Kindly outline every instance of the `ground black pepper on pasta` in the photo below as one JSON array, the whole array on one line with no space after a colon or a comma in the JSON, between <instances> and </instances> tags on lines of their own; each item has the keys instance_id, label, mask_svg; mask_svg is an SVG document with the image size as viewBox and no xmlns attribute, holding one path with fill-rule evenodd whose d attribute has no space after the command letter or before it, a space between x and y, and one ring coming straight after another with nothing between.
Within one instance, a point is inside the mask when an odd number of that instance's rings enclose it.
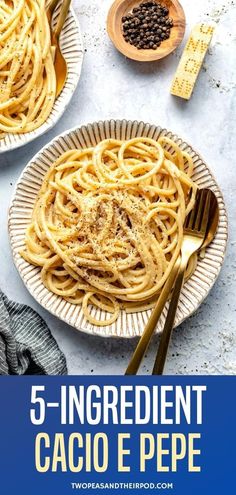
<instances>
[{"instance_id":1,"label":"ground black pepper on pasta","mask_svg":"<svg viewBox=\"0 0 236 495\"><path fill-rule=\"evenodd\" d=\"M106 326L116 321L122 308L131 313L153 307L179 255L183 236L183 226L186 216L193 207L197 186L191 179L193 168L193 161L187 152L183 152L176 143L161 135L157 141L147 137L138 137L123 141L110 138L99 142L94 148L69 150L62 154L48 170L35 203L31 222L27 228L25 240L25 249L19 253L29 263L41 268L42 283L51 292L63 298L71 304L81 305L85 318L93 325ZM110 314L107 319L102 319L91 311L91 305ZM196 256L191 262L189 273L195 268ZM190 188L193 192L189 198Z\"/></svg>"},{"instance_id":2,"label":"ground black pepper on pasta","mask_svg":"<svg viewBox=\"0 0 236 495\"><path fill-rule=\"evenodd\" d=\"M36 130L47 120L52 110L56 95L56 77L51 48L50 27L46 16L40 15L44 8L45 0L29 1L23 0L17 2L8 2L0 1L0 31L2 40L0 49L1 55L0 88L1 101L0 120L0 140L8 134L23 134Z\"/></svg>"},{"instance_id":3,"label":"ground black pepper on pasta","mask_svg":"<svg viewBox=\"0 0 236 495\"><path fill-rule=\"evenodd\" d=\"M138 49L157 49L161 44L161 42L169 38L171 30L173 26L173 19L169 17L169 9L166 7L155 1L147 1L141 3L128 14L122 18L122 25L124 40Z\"/></svg>"}]
</instances>

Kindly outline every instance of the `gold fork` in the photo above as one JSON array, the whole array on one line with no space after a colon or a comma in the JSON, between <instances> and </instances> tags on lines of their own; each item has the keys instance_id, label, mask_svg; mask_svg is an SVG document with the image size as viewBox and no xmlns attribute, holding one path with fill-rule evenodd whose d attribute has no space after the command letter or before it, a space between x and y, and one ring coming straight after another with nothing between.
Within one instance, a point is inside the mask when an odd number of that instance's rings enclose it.
<instances>
[{"instance_id":1,"label":"gold fork","mask_svg":"<svg viewBox=\"0 0 236 495\"><path fill-rule=\"evenodd\" d=\"M63 0L60 12L55 30L51 30L51 39L52 49L54 49L55 56L54 57L54 65L56 76L56 97L59 96L65 84L67 77L67 64L65 59L61 52L59 38L68 13L71 2L71 0ZM52 15L57 4L59 0L51 0L47 8L47 14L50 26L51 25Z\"/></svg>"},{"instance_id":2,"label":"gold fork","mask_svg":"<svg viewBox=\"0 0 236 495\"><path fill-rule=\"evenodd\" d=\"M184 227L184 232L183 241L181 249L181 259L170 302L169 308L160 341L152 374L156 374L161 375L163 372L172 331L184 278L185 271L189 260L194 253L200 249L203 244L205 238L209 216L210 202L210 191L204 189L198 191L196 198L195 206L186 219Z\"/></svg>"},{"instance_id":3,"label":"gold fork","mask_svg":"<svg viewBox=\"0 0 236 495\"><path fill-rule=\"evenodd\" d=\"M133 375L137 373L142 360L149 345L152 337L155 331L156 326L170 294L176 278L180 266L181 258L180 256L176 262L160 294L156 304L141 336L129 363L125 373L127 375ZM219 216L219 209L217 200L214 193L208 189L210 196L210 202L209 221L207 227L206 235L203 243L200 247L200 249L205 248L209 245L214 237L217 228Z\"/></svg>"},{"instance_id":4,"label":"gold fork","mask_svg":"<svg viewBox=\"0 0 236 495\"><path fill-rule=\"evenodd\" d=\"M46 6L46 15L47 13L48 22L51 28L51 23L53 14L56 7L60 0L52 0L48 2Z\"/></svg>"}]
</instances>

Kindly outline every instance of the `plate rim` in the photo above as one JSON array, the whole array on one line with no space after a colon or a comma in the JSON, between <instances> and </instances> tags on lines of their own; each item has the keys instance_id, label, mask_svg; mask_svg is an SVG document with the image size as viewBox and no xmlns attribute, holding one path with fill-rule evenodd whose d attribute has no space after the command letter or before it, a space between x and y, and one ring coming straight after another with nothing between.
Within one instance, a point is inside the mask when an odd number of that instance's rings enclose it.
<instances>
[{"instance_id":1,"label":"plate rim","mask_svg":"<svg viewBox=\"0 0 236 495\"><path fill-rule=\"evenodd\" d=\"M207 298L218 278L224 263L226 255L229 235L229 226L227 210L223 194L213 173L196 148L190 144L178 134L175 133L171 130L158 124L153 124L142 120L122 119L105 119L74 126L60 133L54 137L39 150L34 155L25 165L14 187L9 204L7 221L8 229L8 236L10 244L14 265L25 287L32 297L43 309L73 328L75 330L91 336L98 336L102 338L127 339L139 338L140 335L134 333L130 334L106 334L101 330L105 327L98 327L102 333L96 330L92 332L91 328L95 328L97 327L91 324L86 328L80 326L79 328L68 321L68 318L58 315L56 311L46 307L40 301L34 294L30 284L27 284L19 270L16 261L16 255L13 250L12 241L11 228L10 224L11 220L11 215L14 201L18 187L26 171L34 160L39 156L55 142L64 137L74 132L79 131L84 128L93 127L100 124L109 124L112 122L116 124L132 124L143 125L144 127L149 126L149 129L154 128L159 129L159 135L164 132L171 135L181 141L181 144L191 148L206 167L212 179L219 190L223 204L225 219L225 233L224 248L222 251L222 261L219 266L213 282L201 300L193 309L189 311L188 315L180 319L177 324L175 322L174 329L176 329L186 320L194 314L195 314L201 305ZM156 328L155 334L160 334L160 331Z\"/></svg>"},{"instance_id":2,"label":"plate rim","mask_svg":"<svg viewBox=\"0 0 236 495\"><path fill-rule=\"evenodd\" d=\"M54 121L50 123L46 129L40 131L43 125L43 124L35 131L38 131L37 135L33 135L29 137L29 139L22 143L14 143L9 147L0 148L0 155L10 152L16 149L19 149L27 145L50 131L59 121L62 117L72 98L78 86L82 70L84 55L85 51L84 50L83 36L82 35L79 21L77 16L73 7L72 6L68 9L71 14L78 31L78 36L80 40L81 48L80 52L81 54L81 61L78 65L78 70L75 77L75 86L68 99L66 103L61 107L63 108L62 113L58 113ZM30 134L31 133L26 133L23 135ZM11 134L10 132L6 134Z\"/></svg>"}]
</instances>

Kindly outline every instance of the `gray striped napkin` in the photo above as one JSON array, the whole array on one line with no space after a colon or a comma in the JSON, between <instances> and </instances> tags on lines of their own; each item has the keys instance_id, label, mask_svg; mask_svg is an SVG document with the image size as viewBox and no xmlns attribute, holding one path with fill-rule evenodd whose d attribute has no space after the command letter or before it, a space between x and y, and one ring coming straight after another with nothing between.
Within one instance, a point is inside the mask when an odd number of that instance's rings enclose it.
<instances>
[{"instance_id":1,"label":"gray striped napkin","mask_svg":"<svg viewBox=\"0 0 236 495\"><path fill-rule=\"evenodd\" d=\"M34 374L41 375L63 375L67 374L67 370L65 357L59 348L49 329L44 321L34 310L27 306L10 301L0 290L0 375L29 375Z\"/></svg>"}]
</instances>

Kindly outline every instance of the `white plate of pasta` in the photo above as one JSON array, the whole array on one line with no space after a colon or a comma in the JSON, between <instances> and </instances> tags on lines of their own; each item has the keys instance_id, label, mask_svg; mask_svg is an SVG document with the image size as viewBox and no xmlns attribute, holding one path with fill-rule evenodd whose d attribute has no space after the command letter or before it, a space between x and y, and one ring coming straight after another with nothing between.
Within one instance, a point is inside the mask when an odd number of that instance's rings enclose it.
<instances>
[{"instance_id":1,"label":"white plate of pasta","mask_svg":"<svg viewBox=\"0 0 236 495\"><path fill-rule=\"evenodd\" d=\"M9 2L4 0L0 5L0 140L0 153L23 146L46 132L54 126L61 116L69 103L78 83L81 71L83 56L82 38L78 22L74 10L70 9L60 36L60 46L67 63L67 78L61 94L56 98L56 79L53 61L53 51L51 45L50 30L46 14L46 0L19 0L19 2ZM60 1L53 17L52 24L55 27L61 3Z\"/></svg>"},{"instance_id":2,"label":"white plate of pasta","mask_svg":"<svg viewBox=\"0 0 236 495\"><path fill-rule=\"evenodd\" d=\"M135 121L112 121L91 124L68 131L53 140L29 162L18 181L9 212L9 234L15 264L27 288L35 299L47 310L74 327L85 332L102 336L134 337L141 334L159 294L180 252L184 220L187 213L192 208L197 187L210 187L216 194L219 205L219 224L215 238L202 256L195 259L189 269L189 276L184 284L176 317L176 326L195 311L210 291L220 271L224 258L227 240L227 217L223 198L220 190L207 165L193 148L177 136L160 127ZM167 309L166 307L157 327L157 332L162 329Z\"/></svg>"}]
</instances>

